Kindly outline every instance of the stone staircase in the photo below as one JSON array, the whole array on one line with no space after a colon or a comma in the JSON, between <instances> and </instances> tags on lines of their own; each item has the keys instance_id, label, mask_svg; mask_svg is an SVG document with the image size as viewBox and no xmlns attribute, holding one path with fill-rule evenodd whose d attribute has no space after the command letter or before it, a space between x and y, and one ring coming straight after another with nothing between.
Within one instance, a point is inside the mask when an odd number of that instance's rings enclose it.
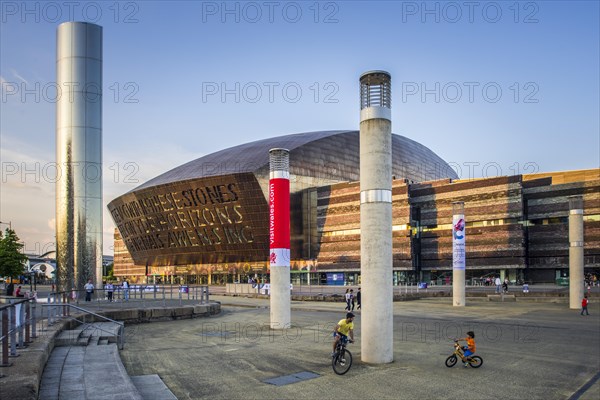
<instances>
[{"instance_id":1,"label":"stone staircase","mask_svg":"<svg viewBox=\"0 0 600 400\"><path fill-rule=\"evenodd\" d=\"M101 400L108 399L115 400L124 399L140 400L177 399L157 375L130 377L124 367L120 358L117 343L119 325L109 322L99 322L90 324L84 324L77 328L61 332L55 340L55 346L44 369L40 383L39 400Z\"/></svg>"},{"instance_id":2,"label":"stone staircase","mask_svg":"<svg viewBox=\"0 0 600 400\"><path fill-rule=\"evenodd\" d=\"M516 302L516 296L513 294L488 294L487 297L488 301L507 302Z\"/></svg>"},{"instance_id":3,"label":"stone staircase","mask_svg":"<svg viewBox=\"0 0 600 400\"><path fill-rule=\"evenodd\" d=\"M55 346L86 346L91 343L102 344L115 343L117 342L119 326L110 322L94 322L96 323L86 324L74 329L61 332L55 340Z\"/></svg>"}]
</instances>

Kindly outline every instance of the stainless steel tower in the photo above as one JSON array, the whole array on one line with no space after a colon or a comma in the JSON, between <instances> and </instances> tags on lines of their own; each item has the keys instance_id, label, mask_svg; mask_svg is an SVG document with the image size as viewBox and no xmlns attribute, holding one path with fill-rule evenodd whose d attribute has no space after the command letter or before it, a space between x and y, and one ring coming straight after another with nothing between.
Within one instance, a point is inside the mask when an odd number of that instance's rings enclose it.
<instances>
[{"instance_id":1,"label":"stainless steel tower","mask_svg":"<svg viewBox=\"0 0 600 400\"><path fill-rule=\"evenodd\" d=\"M391 124L391 75L383 71L371 71L360 76L361 100L360 131L360 206L362 299L361 333L362 361L369 363L387 363L393 361L393 298L392 275L392 147Z\"/></svg>"},{"instance_id":2,"label":"stainless steel tower","mask_svg":"<svg viewBox=\"0 0 600 400\"><path fill-rule=\"evenodd\" d=\"M56 158L59 175L56 184L56 223L57 281L59 290L82 289L89 278L98 286L102 279L102 89L102 26L83 22L67 22L59 25L57 32L57 81L58 91L56 133Z\"/></svg>"}]
</instances>

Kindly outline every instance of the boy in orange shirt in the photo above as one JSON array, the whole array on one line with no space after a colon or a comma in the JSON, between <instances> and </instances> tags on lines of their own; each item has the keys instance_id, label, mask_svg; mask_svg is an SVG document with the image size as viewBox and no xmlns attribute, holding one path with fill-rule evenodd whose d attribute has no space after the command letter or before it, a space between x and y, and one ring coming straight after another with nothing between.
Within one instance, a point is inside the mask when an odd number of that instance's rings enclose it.
<instances>
[{"instance_id":1,"label":"boy in orange shirt","mask_svg":"<svg viewBox=\"0 0 600 400\"><path fill-rule=\"evenodd\" d=\"M475 335L473 331L468 331L467 333L467 337L462 339L458 339L459 341L462 340L467 342L467 346L463 346L464 354L464 356L468 358L469 357L474 354L476 350L475 341L474 339ZM469 365L465 361L464 366L466 367Z\"/></svg>"}]
</instances>

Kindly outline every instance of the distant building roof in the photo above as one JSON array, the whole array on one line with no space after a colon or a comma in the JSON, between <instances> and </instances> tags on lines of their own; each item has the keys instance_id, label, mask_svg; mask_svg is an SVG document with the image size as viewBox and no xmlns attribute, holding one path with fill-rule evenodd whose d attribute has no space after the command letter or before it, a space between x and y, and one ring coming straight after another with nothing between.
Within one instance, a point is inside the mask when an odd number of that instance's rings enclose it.
<instances>
[{"instance_id":1,"label":"distant building roof","mask_svg":"<svg viewBox=\"0 0 600 400\"><path fill-rule=\"evenodd\" d=\"M199 178L237 173L255 172L269 167L269 150L273 148L285 148L290 150L290 173L300 173L305 176L322 173L324 167L340 181L355 181L359 179L359 131L335 130L292 134L255 141L228 148L199 158L179 166L156 177L135 188L131 192L155 186ZM457 178L455 171L440 157L424 145L400 135L392 134L393 174L397 180L404 178L414 181L420 181L444 178Z\"/></svg>"}]
</instances>

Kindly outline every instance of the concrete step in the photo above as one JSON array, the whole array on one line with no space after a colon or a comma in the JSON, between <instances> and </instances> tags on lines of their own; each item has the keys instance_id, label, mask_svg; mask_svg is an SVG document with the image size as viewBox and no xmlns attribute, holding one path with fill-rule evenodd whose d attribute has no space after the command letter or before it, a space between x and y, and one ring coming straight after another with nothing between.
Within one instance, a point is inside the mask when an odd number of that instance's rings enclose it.
<instances>
[{"instance_id":1,"label":"concrete step","mask_svg":"<svg viewBox=\"0 0 600 400\"><path fill-rule=\"evenodd\" d=\"M83 338L86 340L81 340L81 329L76 329L74 330L66 330L62 332L56 337L54 345L58 347L63 346L79 346L83 345L84 346L88 344L89 338Z\"/></svg>"},{"instance_id":2,"label":"concrete step","mask_svg":"<svg viewBox=\"0 0 600 400\"><path fill-rule=\"evenodd\" d=\"M116 344L109 344L100 346L92 344L86 348L83 366L84 372L84 378L85 392L87 400L114 398L119 398L137 400L143 400L142 396L132 381L124 367L120 358Z\"/></svg>"},{"instance_id":3,"label":"concrete step","mask_svg":"<svg viewBox=\"0 0 600 400\"><path fill-rule=\"evenodd\" d=\"M75 345L82 346L88 346L90 342L90 337L80 337L75 344Z\"/></svg>"},{"instance_id":4,"label":"concrete step","mask_svg":"<svg viewBox=\"0 0 600 400\"><path fill-rule=\"evenodd\" d=\"M521 297L517 297L517 302L529 302L550 303L569 303L569 298L567 297L547 297L527 296L523 296Z\"/></svg>"},{"instance_id":5,"label":"concrete step","mask_svg":"<svg viewBox=\"0 0 600 400\"><path fill-rule=\"evenodd\" d=\"M142 396L143 400L178 400L157 374L152 375L132 376L130 378Z\"/></svg>"},{"instance_id":6,"label":"concrete step","mask_svg":"<svg viewBox=\"0 0 600 400\"><path fill-rule=\"evenodd\" d=\"M119 328L120 326L114 323L110 322L96 322L91 324L85 325L82 329L81 336L90 336L95 338L100 337L106 337L106 338L118 336Z\"/></svg>"},{"instance_id":7,"label":"concrete step","mask_svg":"<svg viewBox=\"0 0 600 400\"><path fill-rule=\"evenodd\" d=\"M114 399L143 400L142 396L128 375L123 365L116 344L97 345L93 342L85 347L74 346L68 347L55 347L44 370L40 384L39 400L72 399L99 400Z\"/></svg>"},{"instance_id":8,"label":"concrete step","mask_svg":"<svg viewBox=\"0 0 600 400\"><path fill-rule=\"evenodd\" d=\"M495 294L493 295L487 295L488 302L489 301L506 301L515 302L517 297L513 294L503 294L505 295L499 294Z\"/></svg>"}]
</instances>

